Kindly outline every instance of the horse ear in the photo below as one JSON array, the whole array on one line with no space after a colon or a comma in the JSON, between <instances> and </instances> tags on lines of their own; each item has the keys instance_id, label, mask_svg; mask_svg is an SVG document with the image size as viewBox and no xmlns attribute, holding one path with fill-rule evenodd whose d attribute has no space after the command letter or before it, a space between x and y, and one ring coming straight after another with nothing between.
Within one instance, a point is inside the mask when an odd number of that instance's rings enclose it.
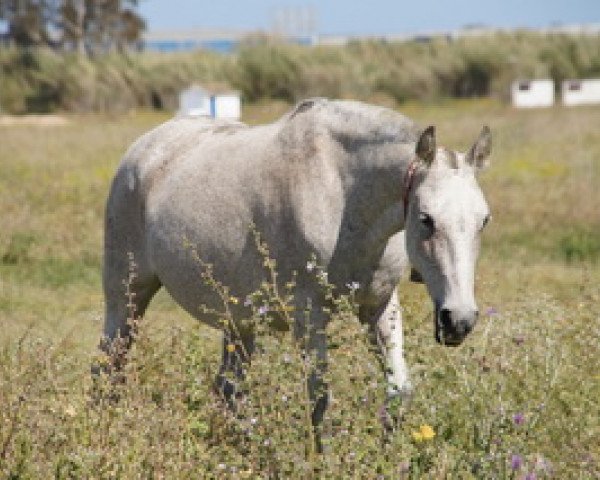
<instances>
[{"instance_id":1,"label":"horse ear","mask_svg":"<svg viewBox=\"0 0 600 480\"><path fill-rule=\"evenodd\" d=\"M418 158L419 158L429 166L432 164L435 157L436 151L435 126L429 126L422 132L417 143L415 152Z\"/></svg>"},{"instance_id":2,"label":"horse ear","mask_svg":"<svg viewBox=\"0 0 600 480\"><path fill-rule=\"evenodd\" d=\"M491 132L488 126L484 126L479 136L469 151L466 158L467 163L478 169L484 168L488 162L486 161L491 152Z\"/></svg>"}]
</instances>

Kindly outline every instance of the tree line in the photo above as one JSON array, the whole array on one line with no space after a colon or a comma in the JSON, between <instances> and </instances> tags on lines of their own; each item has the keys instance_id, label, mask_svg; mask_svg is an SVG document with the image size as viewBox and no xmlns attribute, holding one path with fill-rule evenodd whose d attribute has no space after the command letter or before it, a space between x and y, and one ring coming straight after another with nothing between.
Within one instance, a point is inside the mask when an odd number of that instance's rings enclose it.
<instances>
[{"instance_id":1,"label":"tree line","mask_svg":"<svg viewBox=\"0 0 600 480\"><path fill-rule=\"evenodd\" d=\"M116 51L139 50L141 46L141 35L145 28L145 22L137 11L139 0L0 0L0 21L4 22L4 33L0 33L3 43L26 47L47 46L59 50L91 55Z\"/></svg>"}]
</instances>

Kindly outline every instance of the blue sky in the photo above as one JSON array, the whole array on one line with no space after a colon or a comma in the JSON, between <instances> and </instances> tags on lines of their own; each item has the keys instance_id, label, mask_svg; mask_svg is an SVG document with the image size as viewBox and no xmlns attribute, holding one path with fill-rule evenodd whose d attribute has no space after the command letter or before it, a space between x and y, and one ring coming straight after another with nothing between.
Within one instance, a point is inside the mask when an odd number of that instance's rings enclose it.
<instances>
[{"instance_id":1,"label":"blue sky","mask_svg":"<svg viewBox=\"0 0 600 480\"><path fill-rule=\"evenodd\" d=\"M140 11L147 21L149 30L181 28L231 29L252 30L271 28L277 10L287 6L294 7L311 5L317 13L317 32L324 34L366 34L409 33L452 30L468 24L482 24L498 27L543 27L558 22L566 24L575 23L600 23L600 0L396 0L327 0L302 2L298 0L141 0Z\"/></svg>"}]
</instances>

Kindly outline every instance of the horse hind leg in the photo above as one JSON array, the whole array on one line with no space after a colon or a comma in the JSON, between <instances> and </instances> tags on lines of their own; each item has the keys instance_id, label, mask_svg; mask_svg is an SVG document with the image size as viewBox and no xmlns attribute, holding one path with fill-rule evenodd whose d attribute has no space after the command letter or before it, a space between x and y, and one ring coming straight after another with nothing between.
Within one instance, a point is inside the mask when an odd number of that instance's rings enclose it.
<instances>
[{"instance_id":1,"label":"horse hind leg","mask_svg":"<svg viewBox=\"0 0 600 480\"><path fill-rule=\"evenodd\" d=\"M157 276L152 273L142 255L129 252L114 252L106 252L104 274L105 318L103 336L100 347L109 357L110 362L109 369L120 369L125 360L126 354L135 336L137 323L142 318L151 299L160 288L161 284Z\"/></svg>"},{"instance_id":2,"label":"horse hind leg","mask_svg":"<svg viewBox=\"0 0 600 480\"><path fill-rule=\"evenodd\" d=\"M223 399L231 411L236 412L236 401L243 397L244 393L239 387L239 383L243 381L245 377L245 370L249 366L251 358L255 348L255 337L253 333L247 333L240 335L231 331L224 331L223 338L222 357L222 361L219 373L216 377L214 386L216 391Z\"/></svg>"}]
</instances>

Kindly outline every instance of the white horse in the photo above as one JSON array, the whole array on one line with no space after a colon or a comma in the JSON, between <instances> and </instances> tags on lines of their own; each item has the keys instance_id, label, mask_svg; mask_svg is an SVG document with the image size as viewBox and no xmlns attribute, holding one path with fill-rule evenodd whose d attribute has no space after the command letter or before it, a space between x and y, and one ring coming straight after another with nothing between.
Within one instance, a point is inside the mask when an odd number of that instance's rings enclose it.
<instances>
[{"instance_id":1,"label":"white horse","mask_svg":"<svg viewBox=\"0 0 600 480\"><path fill-rule=\"evenodd\" d=\"M201 321L220 329L218 318L200 313L200 305L219 307L219 297L199 279L199 266L184 243L184 238L196 249L203 261L213 266L215 279L230 287L232 294L241 299L258 288L263 279L262 259L255 246L254 227L268 245L282 283L297 272L295 332L299 339L308 339L305 348L318 359L308 382L313 405L313 425L320 425L329 398L322 377L328 363L323 291L305 265L312 255L327 270L329 281L342 293L352 281L359 285L356 297L360 307L360 320L368 323L384 357L389 396L408 393L411 387L403 354L402 321L396 286L409 261L429 290L434 306L435 340L446 345L458 345L473 328L478 315L474 294L474 270L479 248L479 236L489 217L489 210L475 177L490 152L490 133L486 126L467 154L436 147L434 127L421 131L410 119L390 110L356 102L315 99L302 102L276 123L251 128L239 123L183 118L171 120L140 138L125 155L113 182L106 210L104 282L106 313L104 332L107 342L119 337L129 339L128 308L122 281L128 277L128 252L136 261L136 277L130 282L131 300L140 317L161 285L166 288L178 304ZM235 353L224 347L222 371L242 372L241 365L253 351L254 331L240 322ZM232 306L235 318L249 317L249 309L241 304ZM227 396L235 391L222 374L217 381ZM312 306L308 321L304 313L307 303Z\"/></svg>"}]
</instances>

